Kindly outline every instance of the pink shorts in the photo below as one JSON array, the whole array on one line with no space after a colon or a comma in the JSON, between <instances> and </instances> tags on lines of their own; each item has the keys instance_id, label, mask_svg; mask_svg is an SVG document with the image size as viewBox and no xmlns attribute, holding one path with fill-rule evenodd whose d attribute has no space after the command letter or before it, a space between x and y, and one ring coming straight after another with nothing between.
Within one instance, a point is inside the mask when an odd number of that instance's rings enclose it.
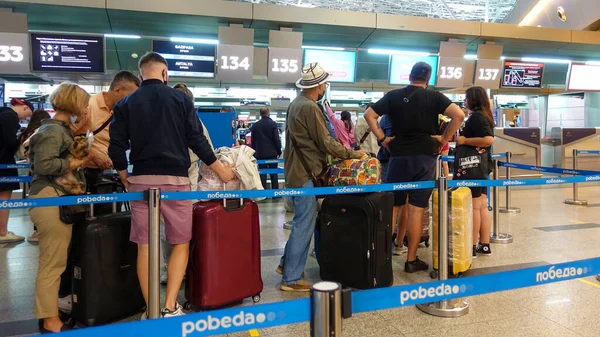
<instances>
[{"instance_id":1,"label":"pink shorts","mask_svg":"<svg viewBox=\"0 0 600 337\"><path fill-rule=\"evenodd\" d=\"M185 200L169 201L161 200L160 211L164 218L167 241L171 244L175 245L189 242L192 237L192 224L193 202L190 200ZM131 212L132 216L131 227L130 241L139 244L148 244L149 240L148 236L149 224L148 203L145 201L133 201L131 204ZM160 188L162 192L190 192L190 185L159 185L137 184L130 184L128 192L142 192L152 188Z\"/></svg>"}]
</instances>

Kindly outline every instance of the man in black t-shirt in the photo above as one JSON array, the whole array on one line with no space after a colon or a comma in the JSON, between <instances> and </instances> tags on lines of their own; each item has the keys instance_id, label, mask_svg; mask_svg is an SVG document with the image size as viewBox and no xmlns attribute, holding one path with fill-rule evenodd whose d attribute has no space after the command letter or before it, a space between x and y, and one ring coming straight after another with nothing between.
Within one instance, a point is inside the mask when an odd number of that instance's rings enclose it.
<instances>
[{"instance_id":1,"label":"man in black t-shirt","mask_svg":"<svg viewBox=\"0 0 600 337\"><path fill-rule=\"evenodd\" d=\"M440 92L427 90L427 86L431 77L432 67L422 61L413 66L410 77L411 85L405 88L390 91L380 100L367 110L365 117L371 129L379 141L390 151L391 155L386 179L388 183L427 181L434 179L436 157L441 149L451 138L456 132L464 120L464 114L461 109ZM424 211L428 206L431 195L432 189L401 191L394 192L395 196L394 211L392 230L394 230L398 217L408 198L408 224L409 240L407 261L405 265L405 271L411 273L428 269L428 265L424 262L420 261L416 255L422 232ZM386 137L376 120L383 115L388 115L392 125L393 137ZM444 114L453 119L450 123L442 136L437 136L439 114ZM402 241L407 228L399 228L398 243Z\"/></svg>"}]
</instances>

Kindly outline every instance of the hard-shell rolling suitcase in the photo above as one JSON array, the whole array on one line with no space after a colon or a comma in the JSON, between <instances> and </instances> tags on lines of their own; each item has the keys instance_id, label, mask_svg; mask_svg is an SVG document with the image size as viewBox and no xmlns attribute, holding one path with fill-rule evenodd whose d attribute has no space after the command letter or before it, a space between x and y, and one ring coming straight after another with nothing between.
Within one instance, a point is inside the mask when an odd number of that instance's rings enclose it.
<instances>
[{"instance_id":1,"label":"hard-shell rolling suitcase","mask_svg":"<svg viewBox=\"0 0 600 337\"><path fill-rule=\"evenodd\" d=\"M260 295L263 289L263 284L261 273L260 229L258 207L255 202L248 200L227 200L225 206L223 201L198 202L194 205L193 218L193 236L190 257L186 277L186 309L206 309L218 307L237 302L250 297L256 302L260 301Z\"/></svg>"},{"instance_id":2,"label":"hard-shell rolling suitcase","mask_svg":"<svg viewBox=\"0 0 600 337\"><path fill-rule=\"evenodd\" d=\"M374 193L363 195L347 195L331 196L324 199L321 209L319 253L320 275L323 280L338 282L347 287L358 289L364 289L386 287L393 285L391 227L393 203L394 197L392 193Z\"/></svg>"},{"instance_id":3,"label":"hard-shell rolling suitcase","mask_svg":"<svg viewBox=\"0 0 600 337\"><path fill-rule=\"evenodd\" d=\"M74 225L73 230L71 252L73 268L73 277L72 282L73 296L71 317L77 322L90 326L102 324L122 319L142 311L145 306L145 302L142 295L137 274L137 245L129 241L131 221L131 216L129 212L98 216Z\"/></svg>"},{"instance_id":4,"label":"hard-shell rolling suitcase","mask_svg":"<svg viewBox=\"0 0 600 337\"><path fill-rule=\"evenodd\" d=\"M472 216L473 212L472 205L472 197L470 189L466 187L449 189L448 200L448 268L450 276L460 276L471 267L472 261L472 233L473 229ZM433 195L433 257L434 271L431 276L437 279L438 259L438 194L436 189Z\"/></svg>"}]
</instances>

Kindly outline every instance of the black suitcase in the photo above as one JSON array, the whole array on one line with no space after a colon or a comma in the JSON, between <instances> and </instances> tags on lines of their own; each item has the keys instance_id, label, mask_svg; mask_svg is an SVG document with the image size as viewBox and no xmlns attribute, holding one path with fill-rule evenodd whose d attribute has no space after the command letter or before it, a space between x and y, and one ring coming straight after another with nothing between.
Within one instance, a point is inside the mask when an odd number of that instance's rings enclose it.
<instances>
[{"instance_id":1,"label":"black suitcase","mask_svg":"<svg viewBox=\"0 0 600 337\"><path fill-rule=\"evenodd\" d=\"M116 214L104 215L74 225L71 245L71 252L73 268L73 276L72 283L73 297L71 317L77 322L90 326L98 325L126 318L143 310L145 303L139 284L137 273L137 245L129 241L131 221L131 216L128 211Z\"/></svg>"},{"instance_id":2,"label":"black suitcase","mask_svg":"<svg viewBox=\"0 0 600 337\"><path fill-rule=\"evenodd\" d=\"M319 259L321 280L339 282L345 287L364 289L387 287L393 285L392 258L392 236L391 229L394 195L390 193L374 193L362 195L344 195L325 197L321 209L319 229Z\"/></svg>"}]
</instances>

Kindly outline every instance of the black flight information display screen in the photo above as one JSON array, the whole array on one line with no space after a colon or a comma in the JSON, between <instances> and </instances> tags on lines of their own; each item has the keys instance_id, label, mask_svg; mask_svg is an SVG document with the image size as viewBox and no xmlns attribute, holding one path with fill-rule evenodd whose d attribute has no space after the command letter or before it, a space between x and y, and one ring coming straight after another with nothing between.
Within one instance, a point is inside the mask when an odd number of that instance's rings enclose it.
<instances>
[{"instance_id":1,"label":"black flight information display screen","mask_svg":"<svg viewBox=\"0 0 600 337\"><path fill-rule=\"evenodd\" d=\"M544 68L544 64L540 63L534 63L515 61L504 61L504 71L502 85L503 87L524 88L541 88Z\"/></svg>"},{"instance_id":2,"label":"black flight information display screen","mask_svg":"<svg viewBox=\"0 0 600 337\"><path fill-rule=\"evenodd\" d=\"M195 77L211 79L215 77L215 58L216 50L215 45L194 43L183 43L168 41L163 41L153 40L153 51L158 53L165 58L168 64L169 76Z\"/></svg>"},{"instance_id":3,"label":"black flight information display screen","mask_svg":"<svg viewBox=\"0 0 600 337\"><path fill-rule=\"evenodd\" d=\"M40 33L31 33L31 46L32 70L39 72L93 73L105 73L105 59L104 36L68 35Z\"/></svg>"}]
</instances>

